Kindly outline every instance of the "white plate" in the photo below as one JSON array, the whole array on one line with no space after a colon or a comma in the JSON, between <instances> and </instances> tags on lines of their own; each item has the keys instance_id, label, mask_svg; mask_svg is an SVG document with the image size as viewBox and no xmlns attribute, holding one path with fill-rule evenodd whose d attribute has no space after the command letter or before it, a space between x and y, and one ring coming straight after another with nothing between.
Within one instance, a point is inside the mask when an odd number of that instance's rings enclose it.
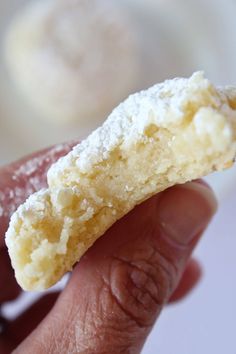
<instances>
[{"instance_id":1,"label":"white plate","mask_svg":"<svg viewBox=\"0 0 236 354\"><path fill-rule=\"evenodd\" d=\"M140 78L140 88L144 88L158 81L177 76L188 76L194 71L201 69L216 83L223 84L236 84L236 50L231 36L235 26L235 6L232 0L225 2L221 0L196 1L174 0L120 0L132 17L139 34L142 45L142 58L143 68ZM61 127L42 119L29 107L12 85L5 68L3 56L1 54L0 64L0 164L8 162L37 149L59 142L76 138L80 139L87 135L97 124L96 122L77 127ZM233 188L233 183L236 173L236 167L230 171L219 175L215 174L208 179L215 189L220 198ZM4 28L12 15L26 0L9 0L0 2L0 30L3 39Z\"/></svg>"}]
</instances>

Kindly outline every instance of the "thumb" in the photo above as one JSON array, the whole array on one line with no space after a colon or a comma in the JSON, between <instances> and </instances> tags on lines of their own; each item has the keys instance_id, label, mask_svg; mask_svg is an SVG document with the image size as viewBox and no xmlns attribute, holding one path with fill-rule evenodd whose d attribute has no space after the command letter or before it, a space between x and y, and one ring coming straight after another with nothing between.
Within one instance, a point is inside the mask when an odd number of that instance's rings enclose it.
<instances>
[{"instance_id":1,"label":"thumb","mask_svg":"<svg viewBox=\"0 0 236 354\"><path fill-rule=\"evenodd\" d=\"M68 284L52 310L40 325L16 351L20 353L100 353L139 353L156 319L178 284L191 253L202 232L206 227L216 210L216 201L211 190L205 185L196 181L184 185L176 186L155 196L136 208L112 227L87 253L76 267Z\"/></svg>"}]
</instances>

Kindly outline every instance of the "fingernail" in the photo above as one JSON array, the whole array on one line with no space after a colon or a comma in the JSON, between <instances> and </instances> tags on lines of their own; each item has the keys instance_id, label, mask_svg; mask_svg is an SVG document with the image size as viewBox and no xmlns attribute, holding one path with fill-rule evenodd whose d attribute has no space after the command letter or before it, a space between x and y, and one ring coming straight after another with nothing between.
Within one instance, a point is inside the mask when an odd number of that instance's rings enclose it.
<instances>
[{"instance_id":1,"label":"fingernail","mask_svg":"<svg viewBox=\"0 0 236 354\"><path fill-rule=\"evenodd\" d=\"M198 183L204 186L212 191L214 195L214 193L212 187L203 179L197 179L191 182L192 183Z\"/></svg>"},{"instance_id":2,"label":"fingernail","mask_svg":"<svg viewBox=\"0 0 236 354\"><path fill-rule=\"evenodd\" d=\"M203 183L199 183L199 181L195 181L173 187L164 192L158 202L157 209L159 224L166 235L173 240L180 244L187 245L191 243L192 241L208 224L217 210L217 201L211 189Z\"/></svg>"}]
</instances>

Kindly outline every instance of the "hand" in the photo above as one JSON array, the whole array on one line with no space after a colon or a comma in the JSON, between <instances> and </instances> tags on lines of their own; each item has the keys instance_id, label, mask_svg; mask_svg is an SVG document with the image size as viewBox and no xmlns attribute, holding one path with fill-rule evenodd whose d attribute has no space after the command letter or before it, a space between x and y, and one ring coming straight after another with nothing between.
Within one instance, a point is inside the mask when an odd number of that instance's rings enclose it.
<instances>
[{"instance_id":1,"label":"hand","mask_svg":"<svg viewBox=\"0 0 236 354\"><path fill-rule=\"evenodd\" d=\"M69 282L61 294L46 295L19 317L5 325L2 320L3 327L0 336L0 354L7 354L17 347L15 353L33 354L50 353L139 353L151 329L163 308L167 303L181 299L191 290L200 278L201 270L197 262L189 257L216 210L216 200L210 188L203 181L195 181L181 186L175 186L153 197L137 207L108 230L86 254L72 272ZM4 235L9 219L9 215L29 194L45 185L45 173L48 167L55 159L64 154L71 148L68 144L59 148L52 148L36 154L0 170L0 303L15 299L21 292L15 281L4 243Z\"/></svg>"}]
</instances>

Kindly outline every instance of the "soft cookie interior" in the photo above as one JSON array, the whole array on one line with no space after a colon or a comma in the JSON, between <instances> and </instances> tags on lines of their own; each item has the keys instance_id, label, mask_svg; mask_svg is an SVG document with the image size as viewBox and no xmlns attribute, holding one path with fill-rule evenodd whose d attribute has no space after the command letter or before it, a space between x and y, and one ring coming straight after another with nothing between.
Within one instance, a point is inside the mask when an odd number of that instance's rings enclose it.
<instances>
[{"instance_id":1,"label":"soft cookie interior","mask_svg":"<svg viewBox=\"0 0 236 354\"><path fill-rule=\"evenodd\" d=\"M113 111L105 123L72 151L52 166L48 173L48 188L33 195L21 206L12 217L6 237L6 242L18 282L25 290L42 290L55 284L80 258L91 245L116 221L138 204L155 194L173 185L204 176L215 170L220 170L231 166L236 152L236 97L234 89L217 89L200 73L195 73L191 78L170 80L131 96Z\"/></svg>"}]
</instances>

